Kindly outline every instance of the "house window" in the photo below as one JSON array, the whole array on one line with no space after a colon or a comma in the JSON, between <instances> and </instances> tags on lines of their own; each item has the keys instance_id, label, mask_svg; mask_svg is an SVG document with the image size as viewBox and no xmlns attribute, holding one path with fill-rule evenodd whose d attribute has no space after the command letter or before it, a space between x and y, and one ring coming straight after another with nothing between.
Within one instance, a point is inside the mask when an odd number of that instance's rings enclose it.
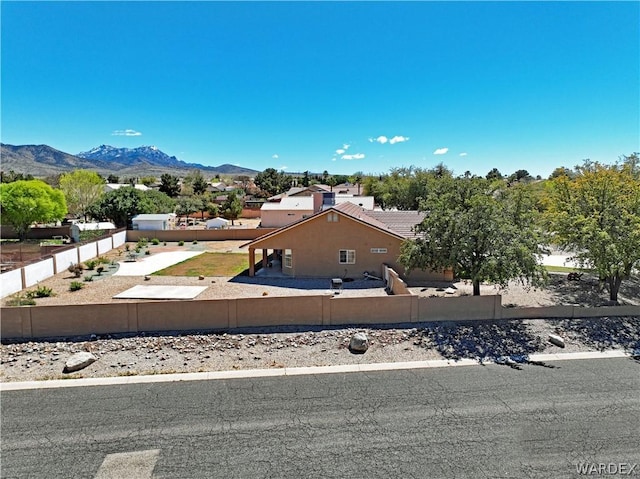
<instances>
[{"instance_id":1,"label":"house window","mask_svg":"<svg viewBox=\"0 0 640 479\"><path fill-rule=\"evenodd\" d=\"M284 252L283 262L283 266L287 268L292 268L292 250L290 249L285 249Z\"/></svg>"},{"instance_id":2,"label":"house window","mask_svg":"<svg viewBox=\"0 0 640 479\"><path fill-rule=\"evenodd\" d=\"M339 253L339 263L342 264L355 264L356 260L355 254L355 250L340 250Z\"/></svg>"},{"instance_id":3,"label":"house window","mask_svg":"<svg viewBox=\"0 0 640 479\"><path fill-rule=\"evenodd\" d=\"M376 254L383 254L387 253L387 248L371 248L370 252Z\"/></svg>"},{"instance_id":4,"label":"house window","mask_svg":"<svg viewBox=\"0 0 640 479\"><path fill-rule=\"evenodd\" d=\"M338 214L334 212L330 212L327 216L327 221L330 222L338 222L338 218L339 218Z\"/></svg>"}]
</instances>

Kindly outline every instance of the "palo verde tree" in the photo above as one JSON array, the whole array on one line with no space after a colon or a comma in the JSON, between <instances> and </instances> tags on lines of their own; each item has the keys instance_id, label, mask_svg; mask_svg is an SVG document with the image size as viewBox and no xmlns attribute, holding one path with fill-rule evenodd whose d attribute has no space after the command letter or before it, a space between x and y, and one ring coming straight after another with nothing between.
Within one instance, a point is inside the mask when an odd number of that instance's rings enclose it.
<instances>
[{"instance_id":1,"label":"palo verde tree","mask_svg":"<svg viewBox=\"0 0 640 479\"><path fill-rule=\"evenodd\" d=\"M513 189L501 188L485 178L473 177L454 178L448 175L432 177L425 191L425 196L420 203L420 209L426 213L425 219L415 227L417 237L403 243L399 260L406 269L453 269L455 276L472 280L474 295L480 295L480 284L486 281L506 287L509 280L518 279L533 285L540 285L545 279L545 269L538 263L539 255L544 252L540 245L545 243L542 234L535 226L531 200L524 184Z\"/></svg>"},{"instance_id":2,"label":"palo verde tree","mask_svg":"<svg viewBox=\"0 0 640 479\"><path fill-rule=\"evenodd\" d=\"M104 180L94 171L80 169L67 173L61 175L59 181L60 188L65 196L69 212L76 216L83 216L86 221L89 207L99 199L104 193Z\"/></svg>"},{"instance_id":3,"label":"palo verde tree","mask_svg":"<svg viewBox=\"0 0 640 479\"><path fill-rule=\"evenodd\" d=\"M62 220L68 211L64 195L60 190L54 189L43 181L37 180L21 180L0 185L0 212L3 223L11 224L15 229L20 239L24 240L32 223L37 222L49 222Z\"/></svg>"},{"instance_id":4,"label":"palo verde tree","mask_svg":"<svg viewBox=\"0 0 640 479\"><path fill-rule=\"evenodd\" d=\"M623 280L629 278L633 270L640 265L640 176L636 169L638 155L634 154L624 158L622 162L612 166L604 165L597 162L585 161L583 165L576 167L576 175L573 179L568 175L557 176L551 182L547 215L550 229L554 234L554 241L565 248L576 252L574 258L582 267L596 269L600 279L608 286L610 301L617 301L619 289Z\"/></svg>"}]
</instances>

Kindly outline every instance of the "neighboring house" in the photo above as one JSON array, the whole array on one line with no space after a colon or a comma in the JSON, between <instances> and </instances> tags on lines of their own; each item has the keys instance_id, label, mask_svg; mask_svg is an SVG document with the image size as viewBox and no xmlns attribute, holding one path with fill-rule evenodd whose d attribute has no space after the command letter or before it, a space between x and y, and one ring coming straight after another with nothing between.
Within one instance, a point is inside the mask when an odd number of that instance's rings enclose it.
<instances>
[{"instance_id":1,"label":"neighboring house","mask_svg":"<svg viewBox=\"0 0 640 479\"><path fill-rule=\"evenodd\" d=\"M108 183L104 185L105 191L106 192L114 191L119 189L123 187L130 187L131 185L127 183L127 184ZM141 191L146 191L152 188L150 188L143 184L135 184L134 188Z\"/></svg>"},{"instance_id":2,"label":"neighboring house","mask_svg":"<svg viewBox=\"0 0 640 479\"><path fill-rule=\"evenodd\" d=\"M173 212L168 214L140 214L132 218L132 228L135 230L165 230L172 229L174 225L176 216Z\"/></svg>"},{"instance_id":3,"label":"neighboring house","mask_svg":"<svg viewBox=\"0 0 640 479\"><path fill-rule=\"evenodd\" d=\"M423 213L415 211L368 211L349 202L331 207L304 219L258 238L247 245L249 250L250 277L255 274L255 250L262 250L263 259L273 252L272 267L281 268L282 273L291 277L362 278L365 271L377 277L381 277L383 264L388 265L406 278L405 270L398 262L402 241L415 235L411 229L423 219ZM452 280L452 271L437 272L431 271L413 271L408 278L412 280Z\"/></svg>"},{"instance_id":4,"label":"neighboring house","mask_svg":"<svg viewBox=\"0 0 640 479\"><path fill-rule=\"evenodd\" d=\"M374 210L374 201L375 201L373 196L358 196L342 194L335 194L335 205L339 204L349 202L360 206L366 210Z\"/></svg>"},{"instance_id":5,"label":"neighboring house","mask_svg":"<svg viewBox=\"0 0 640 479\"><path fill-rule=\"evenodd\" d=\"M336 195L334 192L322 191L313 191L308 195L295 194L294 196L278 196L278 201L269 201L264 203L261 208L261 226L270 228L285 226L317 213L325 209L333 207L339 204L350 202L367 210L374 210L374 198L362 196L360 197L349 195Z\"/></svg>"},{"instance_id":6,"label":"neighboring house","mask_svg":"<svg viewBox=\"0 0 640 479\"><path fill-rule=\"evenodd\" d=\"M213 193L218 192L222 192L226 191L226 189L227 185L223 182L215 182L208 185L207 190L208 191Z\"/></svg>"},{"instance_id":7,"label":"neighboring house","mask_svg":"<svg viewBox=\"0 0 640 479\"><path fill-rule=\"evenodd\" d=\"M314 214L314 197L310 196L303 196L297 197L284 197L278 202L265 202L261 207L261 226L271 228L284 226L295 222Z\"/></svg>"},{"instance_id":8,"label":"neighboring house","mask_svg":"<svg viewBox=\"0 0 640 479\"><path fill-rule=\"evenodd\" d=\"M206 221L206 229L225 229L229 227L229 225L230 221L220 217L215 217L217 218L212 218Z\"/></svg>"}]
</instances>

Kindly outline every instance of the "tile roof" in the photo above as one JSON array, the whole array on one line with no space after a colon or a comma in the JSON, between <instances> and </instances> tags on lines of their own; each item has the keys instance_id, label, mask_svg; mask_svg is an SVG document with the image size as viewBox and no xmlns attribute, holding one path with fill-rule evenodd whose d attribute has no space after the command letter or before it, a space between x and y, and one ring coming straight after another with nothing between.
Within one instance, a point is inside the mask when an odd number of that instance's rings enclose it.
<instances>
[{"instance_id":1,"label":"tile roof","mask_svg":"<svg viewBox=\"0 0 640 479\"><path fill-rule=\"evenodd\" d=\"M378 228L389 231L405 238L415 237L415 235L412 230L413 227L424 219L424 213L416 211L388 211L366 210L359 206L349 203L342 203L335 206L334 209Z\"/></svg>"}]
</instances>

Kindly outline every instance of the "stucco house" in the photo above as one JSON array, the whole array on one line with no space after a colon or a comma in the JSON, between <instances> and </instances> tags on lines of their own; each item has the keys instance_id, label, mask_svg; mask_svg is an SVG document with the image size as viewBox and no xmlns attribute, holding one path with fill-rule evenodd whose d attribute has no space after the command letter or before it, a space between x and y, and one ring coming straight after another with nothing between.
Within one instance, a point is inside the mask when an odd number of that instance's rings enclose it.
<instances>
[{"instance_id":1,"label":"stucco house","mask_svg":"<svg viewBox=\"0 0 640 479\"><path fill-rule=\"evenodd\" d=\"M283 275L294 277L361 278L365 272L381 278L383 264L388 265L404 277L413 280L452 280L452 271L414 271L408 277L398 261L401 243L406 239L415 236L411 228L423 219L423 213L415 211L370 211L346 201L260 237L246 245L249 250L249 276L256 275L255 250L262 250L262 258L272 254L271 268L280 268Z\"/></svg>"},{"instance_id":2,"label":"stucco house","mask_svg":"<svg viewBox=\"0 0 640 479\"><path fill-rule=\"evenodd\" d=\"M280 201L274 202L266 202L260 207L261 226L271 228L284 226L298 221L314 214L315 209L314 204L314 197L310 196L294 196L292 197L283 197Z\"/></svg>"}]
</instances>

